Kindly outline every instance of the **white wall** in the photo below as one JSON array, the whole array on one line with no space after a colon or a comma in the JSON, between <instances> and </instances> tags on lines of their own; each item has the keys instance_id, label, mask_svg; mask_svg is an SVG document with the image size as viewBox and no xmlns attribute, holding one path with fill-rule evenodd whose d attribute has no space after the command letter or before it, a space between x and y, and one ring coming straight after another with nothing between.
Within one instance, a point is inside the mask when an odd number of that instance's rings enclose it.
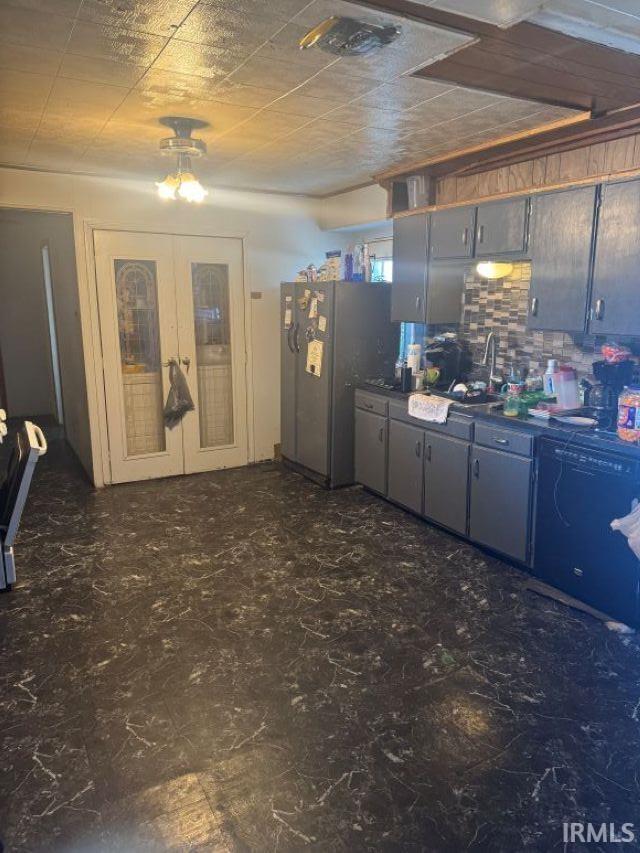
<instances>
[{"instance_id":1,"label":"white wall","mask_svg":"<svg viewBox=\"0 0 640 853\"><path fill-rule=\"evenodd\" d=\"M79 310L82 322L87 385L87 423L90 428L91 458L94 482L101 486L106 462L106 434L102 391L100 343L89 226L183 234L244 237L245 251L246 325L251 348L248 366L250 457L256 460L271 458L280 435L279 312L279 282L293 278L299 269L311 262L322 263L325 250L345 245L344 235L324 234L316 223L317 203L300 197L213 189L202 207L163 203L157 198L153 183L116 180L2 169L0 173L0 205L73 212L78 278ZM250 299L251 291L262 292L262 299Z\"/></svg>"},{"instance_id":2,"label":"white wall","mask_svg":"<svg viewBox=\"0 0 640 853\"><path fill-rule=\"evenodd\" d=\"M41 218L21 211L0 211L0 338L6 385L8 414L12 417L55 415L55 401L50 350L47 311L43 275L41 248L45 235Z\"/></svg>"},{"instance_id":3,"label":"white wall","mask_svg":"<svg viewBox=\"0 0 640 853\"><path fill-rule=\"evenodd\" d=\"M384 221L387 215L387 192L376 184L325 198L317 201L317 214L318 222L323 229L328 230L366 226Z\"/></svg>"}]
</instances>

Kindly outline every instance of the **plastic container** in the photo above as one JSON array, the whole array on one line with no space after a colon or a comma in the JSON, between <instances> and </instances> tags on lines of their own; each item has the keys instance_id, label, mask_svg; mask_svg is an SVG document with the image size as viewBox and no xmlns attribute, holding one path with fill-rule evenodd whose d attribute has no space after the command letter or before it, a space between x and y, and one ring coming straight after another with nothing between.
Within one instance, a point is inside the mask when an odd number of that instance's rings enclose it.
<instances>
[{"instance_id":1,"label":"plastic container","mask_svg":"<svg viewBox=\"0 0 640 853\"><path fill-rule=\"evenodd\" d=\"M418 343L408 344L407 353L407 364L412 370L414 374L420 372L421 362L421 353L422 349L421 344Z\"/></svg>"},{"instance_id":2,"label":"plastic container","mask_svg":"<svg viewBox=\"0 0 640 853\"><path fill-rule=\"evenodd\" d=\"M640 386L636 385L624 387L619 396L618 409L618 418L617 433L620 438L626 441L633 442L640 442Z\"/></svg>"},{"instance_id":3,"label":"plastic container","mask_svg":"<svg viewBox=\"0 0 640 853\"><path fill-rule=\"evenodd\" d=\"M543 390L547 396L554 396L556 392L554 386L554 377L557 371L557 360L551 358L548 362L546 370L543 376Z\"/></svg>"},{"instance_id":4,"label":"plastic container","mask_svg":"<svg viewBox=\"0 0 640 853\"><path fill-rule=\"evenodd\" d=\"M554 375L553 382L558 408L566 410L575 409L580 407L579 385L575 369L567 365L562 365Z\"/></svg>"}]
</instances>

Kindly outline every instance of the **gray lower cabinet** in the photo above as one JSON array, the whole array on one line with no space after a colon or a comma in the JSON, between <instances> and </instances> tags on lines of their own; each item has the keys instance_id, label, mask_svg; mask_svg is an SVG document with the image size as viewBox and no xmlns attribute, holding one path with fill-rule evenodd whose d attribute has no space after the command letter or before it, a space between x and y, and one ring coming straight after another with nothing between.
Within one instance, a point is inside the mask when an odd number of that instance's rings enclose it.
<instances>
[{"instance_id":1,"label":"gray lower cabinet","mask_svg":"<svg viewBox=\"0 0 640 853\"><path fill-rule=\"evenodd\" d=\"M393 286L391 290L391 322L404 322L425 323L425 310L427 271L427 241L428 219L426 214L416 214L394 219L393 228Z\"/></svg>"},{"instance_id":2,"label":"gray lower cabinet","mask_svg":"<svg viewBox=\"0 0 640 853\"><path fill-rule=\"evenodd\" d=\"M528 198L515 198L480 205L477 210L476 241L475 256L479 258L484 257L495 258L505 254L516 254L523 253L526 248L528 203Z\"/></svg>"},{"instance_id":3,"label":"gray lower cabinet","mask_svg":"<svg viewBox=\"0 0 640 853\"><path fill-rule=\"evenodd\" d=\"M425 431L424 468L424 516L462 535L466 535L467 527L468 483L470 443L429 431Z\"/></svg>"},{"instance_id":4,"label":"gray lower cabinet","mask_svg":"<svg viewBox=\"0 0 640 853\"><path fill-rule=\"evenodd\" d=\"M471 458L469 538L526 564L529 556L529 538L531 507L531 488L532 460L519 456L474 445Z\"/></svg>"},{"instance_id":5,"label":"gray lower cabinet","mask_svg":"<svg viewBox=\"0 0 640 853\"><path fill-rule=\"evenodd\" d=\"M638 239L638 223L640 219L640 180L603 185L598 223L591 303L589 314L589 332L602 335L621 334L638 335L640 312L640 247Z\"/></svg>"},{"instance_id":6,"label":"gray lower cabinet","mask_svg":"<svg viewBox=\"0 0 640 853\"><path fill-rule=\"evenodd\" d=\"M534 195L531 200L530 243L531 267L530 301L527 325L529 329L583 332L585 327L595 210L596 187L590 186L577 189Z\"/></svg>"},{"instance_id":7,"label":"gray lower cabinet","mask_svg":"<svg viewBox=\"0 0 640 853\"><path fill-rule=\"evenodd\" d=\"M388 487L388 498L417 513L422 513L423 468L424 430L395 420L389 420Z\"/></svg>"},{"instance_id":8,"label":"gray lower cabinet","mask_svg":"<svg viewBox=\"0 0 640 853\"><path fill-rule=\"evenodd\" d=\"M387 494L387 452L388 422L386 416L381 415L360 409L356 409L355 414L355 481L383 495Z\"/></svg>"}]
</instances>

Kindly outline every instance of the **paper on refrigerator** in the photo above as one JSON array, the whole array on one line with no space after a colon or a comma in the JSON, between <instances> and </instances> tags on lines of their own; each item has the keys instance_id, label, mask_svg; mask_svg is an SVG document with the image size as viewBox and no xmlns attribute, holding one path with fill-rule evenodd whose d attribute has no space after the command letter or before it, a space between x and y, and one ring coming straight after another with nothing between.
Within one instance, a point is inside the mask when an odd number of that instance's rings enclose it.
<instances>
[{"instance_id":1,"label":"paper on refrigerator","mask_svg":"<svg viewBox=\"0 0 640 853\"><path fill-rule=\"evenodd\" d=\"M321 377L323 354L323 341L313 340L308 343L306 366L306 371L311 374L317 377Z\"/></svg>"}]
</instances>

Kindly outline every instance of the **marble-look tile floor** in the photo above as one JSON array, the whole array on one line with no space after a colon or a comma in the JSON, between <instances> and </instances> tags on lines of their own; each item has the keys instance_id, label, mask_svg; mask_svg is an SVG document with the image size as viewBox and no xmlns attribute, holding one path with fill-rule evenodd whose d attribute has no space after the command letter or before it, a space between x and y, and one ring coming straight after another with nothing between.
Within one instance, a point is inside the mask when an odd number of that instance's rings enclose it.
<instances>
[{"instance_id":1,"label":"marble-look tile floor","mask_svg":"<svg viewBox=\"0 0 640 853\"><path fill-rule=\"evenodd\" d=\"M254 851L541 851L575 849L562 841L562 820L640 824L640 661L636 637L619 637L593 620L525 591L525 575L356 488L329 493L275 464L110 488L96 494L58 446L41 462L18 549L19 584L0 600L0 835L7 851L142 851L153 850Z\"/></svg>"}]
</instances>

